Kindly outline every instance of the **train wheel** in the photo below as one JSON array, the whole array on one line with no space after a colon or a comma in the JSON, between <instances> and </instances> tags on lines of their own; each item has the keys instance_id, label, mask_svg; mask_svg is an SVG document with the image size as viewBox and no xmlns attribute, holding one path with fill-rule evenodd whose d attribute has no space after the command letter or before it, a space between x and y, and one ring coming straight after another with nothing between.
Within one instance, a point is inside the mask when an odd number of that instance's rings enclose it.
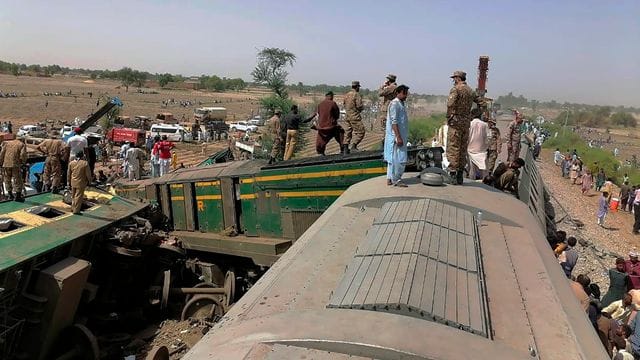
<instances>
[{"instance_id":1,"label":"train wheel","mask_svg":"<svg viewBox=\"0 0 640 360\"><path fill-rule=\"evenodd\" d=\"M224 300L225 312L229 309L230 305L233 304L235 296L235 291L236 279L234 271L227 271L224 284L225 294Z\"/></svg>"},{"instance_id":2,"label":"train wheel","mask_svg":"<svg viewBox=\"0 0 640 360\"><path fill-rule=\"evenodd\" d=\"M215 317L220 317L225 314L225 309L221 301L216 296L208 295L195 295L190 301L186 303L182 311L181 320L183 321L189 319L210 320L208 321L214 320Z\"/></svg>"},{"instance_id":3,"label":"train wheel","mask_svg":"<svg viewBox=\"0 0 640 360\"><path fill-rule=\"evenodd\" d=\"M168 348L165 346L161 346L159 347L155 347L150 350L145 358L145 360L169 360L170 356Z\"/></svg>"},{"instance_id":4,"label":"train wheel","mask_svg":"<svg viewBox=\"0 0 640 360\"><path fill-rule=\"evenodd\" d=\"M98 341L89 329L83 325L79 324L75 324L63 330L53 351L54 356L52 358L57 360L66 359L99 360L100 356Z\"/></svg>"}]
</instances>

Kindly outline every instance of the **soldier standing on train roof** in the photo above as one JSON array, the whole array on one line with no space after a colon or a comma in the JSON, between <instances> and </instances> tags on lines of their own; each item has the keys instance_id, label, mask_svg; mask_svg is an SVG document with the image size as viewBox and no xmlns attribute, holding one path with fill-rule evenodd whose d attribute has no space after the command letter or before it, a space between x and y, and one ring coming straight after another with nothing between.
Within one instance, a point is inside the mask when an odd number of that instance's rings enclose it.
<instances>
[{"instance_id":1,"label":"soldier standing on train roof","mask_svg":"<svg viewBox=\"0 0 640 360\"><path fill-rule=\"evenodd\" d=\"M474 102L480 105L484 105L484 101L466 84L466 73L462 71L455 71L451 77L454 83L447 101L447 112L448 126L446 156L449 162L449 173L452 179L452 183L460 185L463 183L464 170L466 163L466 155L469 137L469 128L471 120L471 109Z\"/></svg>"},{"instance_id":2,"label":"soldier standing on train roof","mask_svg":"<svg viewBox=\"0 0 640 360\"><path fill-rule=\"evenodd\" d=\"M37 146L37 149L46 155L45 166L42 179L45 191L50 191L53 193L57 193L60 187L62 180L62 161L65 155L65 150L66 144L61 139L57 139L54 135L50 139L45 140Z\"/></svg>"},{"instance_id":3,"label":"soldier standing on train roof","mask_svg":"<svg viewBox=\"0 0 640 360\"><path fill-rule=\"evenodd\" d=\"M494 169L497 158L501 151L502 145L500 134L500 132L496 125L496 120L490 117L488 121L489 127L491 132L489 138L489 144L487 152L487 167L488 173L491 173Z\"/></svg>"},{"instance_id":4,"label":"soldier standing on train roof","mask_svg":"<svg viewBox=\"0 0 640 360\"><path fill-rule=\"evenodd\" d=\"M357 147L364 137L366 131L364 126L362 123L362 111L364 108L362 97L359 92L360 86L359 81L353 81L351 85L352 88L344 97L343 103L346 114L346 119L347 127L345 130L344 146L345 145L348 153L349 149L350 143L351 145L351 150L357 151ZM351 144L352 136L354 133L353 143Z\"/></svg>"},{"instance_id":5,"label":"soldier standing on train roof","mask_svg":"<svg viewBox=\"0 0 640 360\"><path fill-rule=\"evenodd\" d=\"M509 125L507 131L507 137L508 155L507 162L510 162L518 158L520 152L521 136L521 125L523 121L522 115L519 111L515 111L515 118Z\"/></svg>"},{"instance_id":6,"label":"soldier standing on train roof","mask_svg":"<svg viewBox=\"0 0 640 360\"><path fill-rule=\"evenodd\" d=\"M281 137L281 110L275 110L274 115L270 118L268 122L269 130L272 136L273 141L272 148L269 161L269 165L273 163L278 159L280 152L282 140Z\"/></svg>"},{"instance_id":7,"label":"soldier standing on train roof","mask_svg":"<svg viewBox=\"0 0 640 360\"><path fill-rule=\"evenodd\" d=\"M380 106L379 113L379 117L382 129L385 130L386 128L386 121L389 103L396 97L395 91L397 87L396 79L397 79L396 75L390 74L386 76L386 80L383 84L378 90L378 96L382 98L382 102Z\"/></svg>"},{"instance_id":8,"label":"soldier standing on train roof","mask_svg":"<svg viewBox=\"0 0 640 360\"><path fill-rule=\"evenodd\" d=\"M1 165L4 179L5 190L10 200L24 201L22 192L24 179L21 173L21 167L26 164L27 156L26 144L20 139L16 139L3 143L0 153L0 167Z\"/></svg>"},{"instance_id":9,"label":"soldier standing on train roof","mask_svg":"<svg viewBox=\"0 0 640 360\"><path fill-rule=\"evenodd\" d=\"M87 186L91 183L92 177L88 162L84 158L84 152L80 151L75 154L75 160L69 163L67 176L68 180L68 184L71 188L72 200L72 205L71 205L73 214L80 214L82 205L84 198L84 192Z\"/></svg>"}]
</instances>

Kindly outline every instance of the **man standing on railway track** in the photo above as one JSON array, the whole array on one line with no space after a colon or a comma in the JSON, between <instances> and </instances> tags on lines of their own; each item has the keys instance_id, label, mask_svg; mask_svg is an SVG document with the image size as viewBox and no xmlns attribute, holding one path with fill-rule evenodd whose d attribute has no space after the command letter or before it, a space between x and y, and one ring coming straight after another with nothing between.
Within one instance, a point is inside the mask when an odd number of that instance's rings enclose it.
<instances>
[{"instance_id":1,"label":"man standing on railway track","mask_svg":"<svg viewBox=\"0 0 640 360\"><path fill-rule=\"evenodd\" d=\"M390 74L386 76L386 80L378 90L378 96L382 98L379 111L379 116L381 127L384 131L386 128L386 122L389 104L395 97L395 92L397 87L396 80L397 79L396 75Z\"/></svg>"},{"instance_id":2,"label":"man standing on railway track","mask_svg":"<svg viewBox=\"0 0 640 360\"><path fill-rule=\"evenodd\" d=\"M23 184L24 178L21 173L22 166L25 165L27 158L27 152L25 143L19 139L15 139L3 143L2 149L0 151L0 165L2 168L5 190L10 200L24 201L23 194Z\"/></svg>"},{"instance_id":3,"label":"man standing on railway track","mask_svg":"<svg viewBox=\"0 0 640 360\"><path fill-rule=\"evenodd\" d=\"M50 139L45 140L37 146L37 149L46 155L45 165L43 175L43 179L44 191L50 191L53 193L57 193L61 184L62 178L62 160L64 156L66 144L61 139L57 139L54 135Z\"/></svg>"},{"instance_id":4,"label":"man standing on railway track","mask_svg":"<svg viewBox=\"0 0 640 360\"><path fill-rule=\"evenodd\" d=\"M488 121L490 131L489 142L487 153L487 172L490 174L494 169L497 158L501 151L502 145L501 137L500 132L496 125L496 120L490 117Z\"/></svg>"},{"instance_id":5,"label":"man standing on railway track","mask_svg":"<svg viewBox=\"0 0 640 360\"><path fill-rule=\"evenodd\" d=\"M407 187L407 185L401 181L407 159L407 146L409 129L407 111L406 113L405 101L408 95L409 88L404 85L399 85L396 90L396 97L390 104L387 116L384 146L384 159L387 163L387 185L392 185L402 187Z\"/></svg>"},{"instance_id":6,"label":"man standing on railway track","mask_svg":"<svg viewBox=\"0 0 640 360\"><path fill-rule=\"evenodd\" d=\"M522 114L516 110L515 119L509 124L507 132L507 137L508 155L507 162L510 162L514 160L519 157L520 152L521 138L521 125L523 121Z\"/></svg>"},{"instance_id":7,"label":"man standing on railway track","mask_svg":"<svg viewBox=\"0 0 640 360\"><path fill-rule=\"evenodd\" d=\"M269 162L269 164L275 163L280 155L283 140L281 137L281 110L275 110L274 115L268 120L269 132L271 133L273 142Z\"/></svg>"},{"instance_id":8,"label":"man standing on railway track","mask_svg":"<svg viewBox=\"0 0 640 360\"><path fill-rule=\"evenodd\" d=\"M71 188L72 202L72 206L71 204L73 214L79 214L81 213L84 196L84 192L87 186L91 183L92 177L88 162L84 158L84 152L80 151L75 154L76 158L69 164L67 177L68 179L68 184Z\"/></svg>"},{"instance_id":9,"label":"man standing on railway track","mask_svg":"<svg viewBox=\"0 0 640 360\"><path fill-rule=\"evenodd\" d=\"M474 102L479 105L484 105L484 101L466 84L466 73L462 71L455 71L451 77L454 83L447 101L447 122L448 126L446 156L449 163L449 172L453 184L461 185L463 183L464 171L466 163L467 149L469 137L469 129L471 118L471 109Z\"/></svg>"},{"instance_id":10,"label":"man standing on railway track","mask_svg":"<svg viewBox=\"0 0 640 360\"><path fill-rule=\"evenodd\" d=\"M343 143L344 137L344 129L337 123L340 116L340 110L334 99L334 93L330 91L325 94L325 99L318 105L316 113L312 117L318 116L318 121L314 128L317 130L316 145L316 150L317 154L324 156L327 144L331 139L335 139L339 144L342 154L346 154L348 149Z\"/></svg>"},{"instance_id":11,"label":"man standing on railway track","mask_svg":"<svg viewBox=\"0 0 640 360\"><path fill-rule=\"evenodd\" d=\"M362 97L359 92L360 86L359 81L353 81L351 87L352 89L345 95L343 103L346 114L347 127L345 133L344 146L346 147L346 151L352 150L357 151L357 147L364 137L366 131L364 126L362 123L362 112L364 108ZM352 137L354 134L353 143L351 143ZM351 145L351 149L349 149L349 145Z\"/></svg>"}]
</instances>

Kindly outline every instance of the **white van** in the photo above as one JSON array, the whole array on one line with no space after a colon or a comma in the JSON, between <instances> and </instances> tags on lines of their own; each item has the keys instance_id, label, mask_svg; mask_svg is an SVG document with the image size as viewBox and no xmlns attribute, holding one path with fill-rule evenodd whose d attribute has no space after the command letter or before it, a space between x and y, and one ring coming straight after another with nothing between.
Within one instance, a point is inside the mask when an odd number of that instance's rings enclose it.
<instances>
[{"instance_id":1,"label":"white van","mask_svg":"<svg viewBox=\"0 0 640 360\"><path fill-rule=\"evenodd\" d=\"M182 126L178 125L170 124L153 124L151 127L150 132L152 136L158 135L161 136L166 135L168 140L173 141L181 141L190 140L186 137L190 137Z\"/></svg>"}]
</instances>

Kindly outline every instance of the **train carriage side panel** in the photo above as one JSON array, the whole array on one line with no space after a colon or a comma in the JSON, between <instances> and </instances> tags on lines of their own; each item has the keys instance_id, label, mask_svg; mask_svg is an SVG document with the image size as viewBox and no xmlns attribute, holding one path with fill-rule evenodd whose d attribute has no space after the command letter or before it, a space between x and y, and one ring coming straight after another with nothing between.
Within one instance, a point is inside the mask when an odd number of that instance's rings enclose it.
<instances>
[{"instance_id":1,"label":"train carriage side panel","mask_svg":"<svg viewBox=\"0 0 640 360\"><path fill-rule=\"evenodd\" d=\"M178 184L169 184L170 196L170 204L171 210L173 217L173 228L176 230L186 230L186 218L184 202L184 191L183 184L178 183Z\"/></svg>"},{"instance_id":2,"label":"train carriage side panel","mask_svg":"<svg viewBox=\"0 0 640 360\"><path fill-rule=\"evenodd\" d=\"M199 227L199 231L204 232L219 232L224 230L224 220L222 204L222 196L219 179L212 181L203 181L195 183L196 204L197 212L197 219Z\"/></svg>"}]
</instances>

